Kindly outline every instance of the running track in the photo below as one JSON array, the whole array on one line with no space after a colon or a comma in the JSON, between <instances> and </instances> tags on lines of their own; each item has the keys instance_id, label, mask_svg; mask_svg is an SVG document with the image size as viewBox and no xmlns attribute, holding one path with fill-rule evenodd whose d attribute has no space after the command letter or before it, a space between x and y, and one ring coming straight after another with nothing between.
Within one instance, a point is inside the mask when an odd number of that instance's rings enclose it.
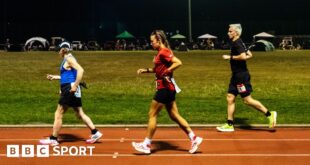
<instances>
[{"instance_id":1,"label":"running track","mask_svg":"<svg viewBox=\"0 0 310 165\"><path fill-rule=\"evenodd\" d=\"M45 165L61 163L68 163L67 165L87 164L114 165L124 165L128 164L137 165L181 165L220 164L235 165L240 164L251 165L255 164L266 165L270 164L275 165L290 165L309 164L310 160L310 128L279 128L275 131L263 128L249 129L238 129L232 133L221 133L216 131L215 128L193 128L196 134L203 137L204 141L201 145L197 154L189 154L188 151L190 144L185 134L179 128L158 128L154 138L151 155L143 155L135 152L131 146L131 141L142 141L145 135L145 128L100 128L104 135L98 143L90 145L85 144L85 139L88 138L89 132L87 128L62 128L61 133L62 142L60 146L94 146L93 155L81 156L79 157L66 155L62 156L54 156L52 155L48 158L6 158L6 145L11 144L15 144L19 145L26 144L30 144L37 145L39 139L50 134L52 128L0 128L0 165L13 164L18 164Z\"/></svg>"}]
</instances>

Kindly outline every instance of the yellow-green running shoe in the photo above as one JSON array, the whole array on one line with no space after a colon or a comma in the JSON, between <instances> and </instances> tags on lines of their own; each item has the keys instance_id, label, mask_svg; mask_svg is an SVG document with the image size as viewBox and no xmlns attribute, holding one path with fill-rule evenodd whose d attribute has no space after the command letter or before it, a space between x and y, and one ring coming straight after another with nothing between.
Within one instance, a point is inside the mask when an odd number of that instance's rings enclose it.
<instances>
[{"instance_id":1,"label":"yellow-green running shoe","mask_svg":"<svg viewBox=\"0 0 310 165\"><path fill-rule=\"evenodd\" d=\"M215 128L218 129L216 130L223 132L233 132L234 130L234 126L232 125L230 125L227 123L223 125Z\"/></svg>"},{"instance_id":2,"label":"yellow-green running shoe","mask_svg":"<svg viewBox=\"0 0 310 165\"><path fill-rule=\"evenodd\" d=\"M272 114L269 116L268 115L269 124L269 128L274 128L276 125L277 113L278 112L274 111L269 112Z\"/></svg>"}]
</instances>

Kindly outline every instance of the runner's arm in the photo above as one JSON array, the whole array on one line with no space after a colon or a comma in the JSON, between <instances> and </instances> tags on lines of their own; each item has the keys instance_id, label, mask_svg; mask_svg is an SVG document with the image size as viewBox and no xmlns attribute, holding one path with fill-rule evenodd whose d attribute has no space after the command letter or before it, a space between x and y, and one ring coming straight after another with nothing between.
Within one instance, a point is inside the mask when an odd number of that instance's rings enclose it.
<instances>
[{"instance_id":1,"label":"runner's arm","mask_svg":"<svg viewBox=\"0 0 310 165\"><path fill-rule=\"evenodd\" d=\"M252 55L251 51L248 50L247 52L244 52L239 55L235 56L229 55L223 55L223 59L227 60L231 59L229 60L247 60L251 58L252 58L253 55Z\"/></svg>"},{"instance_id":2,"label":"runner's arm","mask_svg":"<svg viewBox=\"0 0 310 165\"><path fill-rule=\"evenodd\" d=\"M152 68L141 68L137 70L137 74L148 73L154 73L154 69Z\"/></svg>"},{"instance_id":3,"label":"runner's arm","mask_svg":"<svg viewBox=\"0 0 310 165\"><path fill-rule=\"evenodd\" d=\"M55 75L47 74L47 77L45 77L49 80L59 80L62 78L58 75Z\"/></svg>"},{"instance_id":4,"label":"runner's arm","mask_svg":"<svg viewBox=\"0 0 310 165\"><path fill-rule=\"evenodd\" d=\"M72 57L68 57L67 60L68 63L70 67L71 67L77 70L77 72L76 81L75 81L73 86L71 90L73 91L71 92L75 92L82 79L84 71L84 70L76 60Z\"/></svg>"},{"instance_id":5,"label":"runner's arm","mask_svg":"<svg viewBox=\"0 0 310 165\"><path fill-rule=\"evenodd\" d=\"M171 73L173 71L182 65L182 64L181 60L174 56L174 58L173 56L171 60L172 64L167 70L169 70Z\"/></svg>"}]
</instances>

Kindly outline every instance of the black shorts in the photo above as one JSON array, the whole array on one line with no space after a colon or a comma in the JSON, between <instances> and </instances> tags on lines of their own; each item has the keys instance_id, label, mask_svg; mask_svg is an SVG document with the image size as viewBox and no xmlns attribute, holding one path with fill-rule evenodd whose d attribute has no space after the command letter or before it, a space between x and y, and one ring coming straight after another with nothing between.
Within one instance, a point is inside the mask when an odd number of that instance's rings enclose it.
<instances>
[{"instance_id":1,"label":"black shorts","mask_svg":"<svg viewBox=\"0 0 310 165\"><path fill-rule=\"evenodd\" d=\"M76 97L74 93L70 93L71 88L71 84L69 83L65 84L62 84L61 87L61 95L58 103L61 105L65 105L71 107L82 107L82 102L80 97Z\"/></svg>"},{"instance_id":2,"label":"black shorts","mask_svg":"<svg viewBox=\"0 0 310 165\"><path fill-rule=\"evenodd\" d=\"M165 88L157 90L153 99L160 103L164 104L168 104L174 101L175 101L176 91L172 91Z\"/></svg>"},{"instance_id":3,"label":"black shorts","mask_svg":"<svg viewBox=\"0 0 310 165\"><path fill-rule=\"evenodd\" d=\"M239 93L242 98L249 96L253 90L250 81L250 77L251 79L249 72L247 71L248 72L243 72L233 73L231 78L228 90L228 93L230 93L236 96L237 96Z\"/></svg>"}]
</instances>

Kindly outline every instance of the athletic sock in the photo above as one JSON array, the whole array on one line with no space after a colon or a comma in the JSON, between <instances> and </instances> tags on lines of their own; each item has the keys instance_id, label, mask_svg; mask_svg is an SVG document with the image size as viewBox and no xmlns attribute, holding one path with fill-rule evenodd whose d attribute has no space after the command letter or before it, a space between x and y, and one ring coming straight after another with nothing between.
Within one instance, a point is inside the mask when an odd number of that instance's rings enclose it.
<instances>
[{"instance_id":1,"label":"athletic sock","mask_svg":"<svg viewBox=\"0 0 310 165\"><path fill-rule=\"evenodd\" d=\"M233 120L227 120L227 124L231 126L232 125L234 124Z\"/></svg>"},{"instance_id":2,"label":"athletic sock","mask_svg":"<svg viewBox=\"0 0 310 165\"><path fill-rule=\"evenodd\" d=\"M151 144L151 139L147 138L145 138L143 142L144 145L147 146Z\"/></svg>"},{"instance_id":3,"label":"athletic sock","mask_svg":"<svg viewBox=\"0 0 310 165\"><path fill-rule=\"evenodd\" d=\"M268 110L265 114L266 117L269 117L271 114Z\"/></svg>"},{"instance_id":4,"label":"athletic sock","mask_svg":"<svg viewBox=\"0 0 310 165\"><path fill-rule=\"evenodd\" d=\"M93 129L92 131L91 129L91 134L95 134L99 131L97 129Z\"/></svg>"},{"instance_id":5,"label":"athletic sock","mask_svg":"<svg viewBox=\"0 0 310 165\"><path fill-rule=\"evenodd\" d=\"M57 137L56 137L52 135L50 137L51 140L57 140Z\"/></svg>"},{"instance_id":6,"label":"athletic sock","mask_svg":"<svg viewBox=\"0 0 310 165\"><path fill-rule=\"evenodd\" d=\"M195 136L194 132L190 132L188 135L191 141L195 140L196 134Z\"/></svg>"}]
</instances>

